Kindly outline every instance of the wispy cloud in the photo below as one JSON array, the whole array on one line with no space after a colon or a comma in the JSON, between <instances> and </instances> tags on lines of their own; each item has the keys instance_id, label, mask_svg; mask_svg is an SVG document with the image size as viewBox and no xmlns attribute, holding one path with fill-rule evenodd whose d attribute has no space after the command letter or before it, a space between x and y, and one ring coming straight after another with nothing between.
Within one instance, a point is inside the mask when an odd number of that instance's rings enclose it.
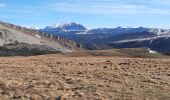
<instances>
[{"instance_id":1,"label":"wispy cloud","mask_svg":"<svg viewBox=\"0 0 170 100\"><path fill-rule=\"evenodd\" d=\"M0 0L0 20L2 19L20 23L27 25L31 25L36 22L38 24L43 25L52 23L55 21L75 21L80 23L84 23L88 26L89 24L96 27L99 26L110 26L115 25L115 26L119 25L140 26L149 26L162 25L162 27L170 26L170 19L169 21L170 13L170 0Z\"/></svg>"},{"instance_id":2,"label":"wispy cloud","mask_svg":"<svg viewBox=\"0 0 170 100\"><path fill-rule=\"evenodd\" d=\"M170 3L168 6L167 3L164 7L160 7L159 3L165 2L166 1L170 1L170 0L151 0L135 1L131 0L127 1L121 0L123 1L117 0L100 0L102 1L96 0L67 0L63 1L59 1L49 2L51 3L46 2L45 4L41 4L34 6L25 7L28 12L32 12L33 11L37 13L47 13L43 11L48 11L52 10L58 12L73 13L92 14L104 15L108 15L125 14L123 15L130 14L153 14L166 15L170 15ZM153 2L152 3L155 1L157 5L153 5L149 3Z\"/></svg>"},{"instance_id":3,"label":"wispy cloud","mask_svg":"<svg viewBox=\"0 0 170 100\"><path fill-rule=\"evenodd\" d=\"M0 8L5 7L7 5L0 3Z\"/></svg>"},{"instance_id":4,"label":"wispy cloud","mask_svg":"<svg viewBox=\"0 0 170 100\"><path fill-rule=\"evenodd\" d=\"M107 14L111 15L116 14L139 14L137 13L146 14L170 14L170 8L162 8L154 6L150 6L142 4L138 4L122 3L108 2L89 2L81 1L83 2L71 0L72 2L73 3L67 2L61 2L57 3L49 4L47 8L52 9L57 11L66 12L79 13L100 14ZM85 0L87 1L89 0Z\"/></svg>"}]
</instances>

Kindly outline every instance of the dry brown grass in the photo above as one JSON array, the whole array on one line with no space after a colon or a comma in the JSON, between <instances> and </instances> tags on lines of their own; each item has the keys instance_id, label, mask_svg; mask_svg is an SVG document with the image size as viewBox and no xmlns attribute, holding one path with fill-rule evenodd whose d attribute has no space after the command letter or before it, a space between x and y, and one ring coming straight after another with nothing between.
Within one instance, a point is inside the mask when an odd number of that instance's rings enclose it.
<instances>
[{"instance_id":1,"label":"dry brown grass","mask_svg":"<svg viewBox=\"0 0 170 100\"><path fill-rule=\"evenodd\" d=\"M55 54L53 55L49 55L30 57L12 57L0 58L0 100L16 99L27 100L39 100L43 99L58 100L62 99L75 100L166 100L170 99L170 59L153 59L145 58L147 59L139 58L130 58L108 57L98 57L94 56L88 57L72 57Z\"/></svg>"}]
</instances>

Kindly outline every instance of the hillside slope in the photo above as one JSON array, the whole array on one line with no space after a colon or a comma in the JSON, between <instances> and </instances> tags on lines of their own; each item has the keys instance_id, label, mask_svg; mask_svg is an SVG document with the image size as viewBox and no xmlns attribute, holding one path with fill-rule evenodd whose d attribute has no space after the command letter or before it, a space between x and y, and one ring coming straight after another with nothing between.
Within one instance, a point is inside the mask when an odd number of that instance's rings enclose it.
<instances>
[{"instance_id":1,"label":"hillside slope","mask_svg":"<svg viewBox=\"0 0 170 100\"><path fill-rule=\"evenodd\" d=\"M6 44L16 44L20 43L33 44L41 45L49 47L54 49L58 51L65 52L70 52L76 50L80 48L81 44L79 44L73 41L67 40L63 38L61 38L57 36L49 35L45 33L30 29L22 27L7 23L3 22L0 21L0 46L2 46Z\"/></svg>"}]
</instances>

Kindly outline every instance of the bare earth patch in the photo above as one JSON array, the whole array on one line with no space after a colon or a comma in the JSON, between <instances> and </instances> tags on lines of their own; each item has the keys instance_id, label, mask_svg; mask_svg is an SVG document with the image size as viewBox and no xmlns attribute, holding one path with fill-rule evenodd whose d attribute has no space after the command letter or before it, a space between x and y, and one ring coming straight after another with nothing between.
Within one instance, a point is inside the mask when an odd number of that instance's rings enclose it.
<instances>
[{"instance_id":1,"label":"bare earth patch","mask_svg":"<svg viewBox=\"0 0 170 100\"><path fill-rule=\"evenodd\" d=\"M0 100L16 99L27 100L48 100L46 99L55 100L65 99L72 100L170 100L170 59L133 58L104 57L70 57L62 55L55 54L53 55L49 55L30 57L0 57Z\"/></svg>"}]
</instances>

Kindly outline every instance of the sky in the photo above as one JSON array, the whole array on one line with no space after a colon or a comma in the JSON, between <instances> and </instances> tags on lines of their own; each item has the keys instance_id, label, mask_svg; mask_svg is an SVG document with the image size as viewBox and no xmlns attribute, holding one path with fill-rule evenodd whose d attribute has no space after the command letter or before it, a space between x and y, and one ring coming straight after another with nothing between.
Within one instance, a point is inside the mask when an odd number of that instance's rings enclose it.
<instances>
[{"instance_id":1,"label":"sky","mask_svg":"<svg viewBox=\"0 0 170 100\"><path fill-rule=\"evenodd\" d=\"M48 25L51 25L64 22L75 22L83 25L88 28L111 28L120 26L125 27L141 27L159 28L163 28L170 29L170 0L0 0L0 20L18 25L25 26L34 26L42 28Z\"/></svg>"}]
</instances>

